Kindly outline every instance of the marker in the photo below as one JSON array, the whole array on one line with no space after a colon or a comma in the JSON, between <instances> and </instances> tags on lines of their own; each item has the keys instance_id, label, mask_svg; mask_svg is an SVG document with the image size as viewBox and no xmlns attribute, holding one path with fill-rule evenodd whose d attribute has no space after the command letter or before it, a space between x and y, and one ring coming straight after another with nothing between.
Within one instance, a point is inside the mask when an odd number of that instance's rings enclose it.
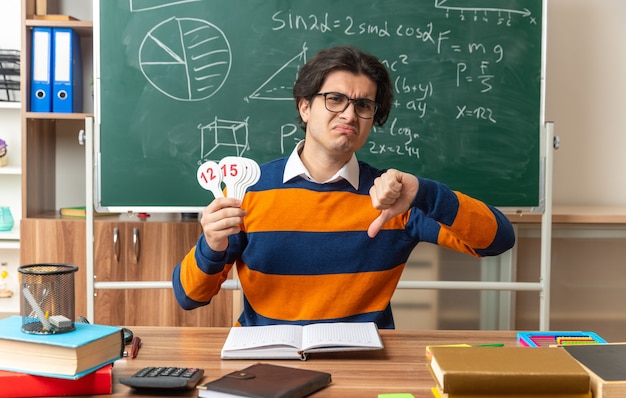
<instances>
[{"instance_id":1,"label":"marker","mask_svg":"<svg viewBox=\"0 0 626 398\"><path fill-rule=\"evenodd\" d=\"M481 344L473 345L473 347L502 347L505 345L502 343L490 343L488 344Z\"/></svg>"},{"instance_id":2,"label":"marker","mask_svg":"<svg viewBox=\"0 0 626 398\"><path fill-rule=\"evenodd\" d=\"M34 311L38 317L43 326L43 332L52 330L51 325L46 316L44 312L38 304L30 291L28 287L24 287L22 291L23 295L29 303Z\"/></svg>"}]
</instances>

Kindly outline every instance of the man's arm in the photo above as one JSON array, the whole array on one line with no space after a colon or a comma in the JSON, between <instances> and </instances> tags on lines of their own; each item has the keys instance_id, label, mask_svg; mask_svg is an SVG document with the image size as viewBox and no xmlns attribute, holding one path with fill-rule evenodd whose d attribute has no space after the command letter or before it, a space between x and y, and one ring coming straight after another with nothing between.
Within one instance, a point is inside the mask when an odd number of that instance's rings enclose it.
<instances>
[{"instance_id":1,"label":"man's arm","mask_svg":"<svg viewBox=\"0 0 626 398\"><path fill-rule=\"evenodd\" d=\"M227 249L229 249L231 238L236 236L240 232L240 228L245 212L241 207L241 201L233 198L217 198L208 205L203 211L201 221L203 232L195 247L191 249L173 271L172 280L175 296L180 306L185 309L191 309L208 304L213 296L218 293L222 283L226 278L234 260L227 259Z\"/></svg>"},{"instance_id":2,"label":"man's arm","mask_svg":"<svg viewBox=\"0 0 626 398\"><path fill-rule=\"evenodd\" d=\"M188 310L209 304L212 297L218 293L222 284L227 278L232 265L226 263L226 252L214 252L208 245L204 236L201 236L197 243L174 269L172 276L172 282L175 296L180 306L184 309Z\"/></svg>"},{"instance_id":3,"label":"man's arm","mask_svg":"<svg viewBox=\"0 0 626 398\"><path fill-rule=\"evenodd\" d=\"M373 221L368 230L369 237L375 237L386 222L396 216L414 208L422 212L424 216L436 222L435 227L420 231L421 239L458 251L478 256L498 255L510 249L515 242L515 235L510 221L497 209L469 196L451 190L443 184L391 169L376 179L370 191L373 206L381 211L379 217Z\"/></svg>"}]
</instances>

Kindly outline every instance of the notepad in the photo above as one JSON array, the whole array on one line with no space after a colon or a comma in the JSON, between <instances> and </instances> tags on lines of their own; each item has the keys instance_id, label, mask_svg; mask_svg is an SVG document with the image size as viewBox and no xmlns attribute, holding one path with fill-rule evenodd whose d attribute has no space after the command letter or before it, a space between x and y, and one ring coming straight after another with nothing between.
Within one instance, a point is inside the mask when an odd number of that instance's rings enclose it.
<instances>
[{"instance_id":1,"label":"notepad","mask_svg":"<svg viewBox=\"0 0 626 398\"><path fill-rule=\"evenodd\" d=\"M350 351L357 350L374 350L383 348L383 344L375 323L320 323L303 326L299 325L279 325L240 327L232 327L222 349L221 358L226 359L307 359L308 354L316 352Z\"/></svg>"},{"instance_id":2,"label":"notepad","mask_svg":"<svg viewBox=\"0 0 626 398\"><path fill-rule=\"evenodd\" d=\"M330 384L333 380L330 373L308 369L302 369L263 363L257 363L244 369L233 372L213 381L198 386L198 397L203 398L249 397L266 398L295 398L306 397Z\"/></svg>"}]
</instances>

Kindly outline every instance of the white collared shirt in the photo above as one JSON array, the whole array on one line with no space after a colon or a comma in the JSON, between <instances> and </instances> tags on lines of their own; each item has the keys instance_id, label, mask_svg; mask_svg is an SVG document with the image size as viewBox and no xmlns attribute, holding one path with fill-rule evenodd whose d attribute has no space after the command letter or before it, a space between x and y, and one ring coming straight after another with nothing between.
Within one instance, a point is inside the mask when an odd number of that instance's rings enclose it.
<instances>
[{"instance_id":1,"label":"white collared shirt","mask_svg":"<svg viewBox=\"0 0 626 398\"><path fill-rule=\"evenodd\" d=\"M358 189L359 183L359 168L358 161L355 154L353 154L349 161L330 178L326 181L320 182L314 180L299 156L299 152L304 144L304 140L301 140L296 146L289 157L284 171L283 180L284 183L289 181L294 178L300 176L307 179L307 180L321 184L331 183L344 179L350 183L355 189Z\"/></svg>"}]
</instances>

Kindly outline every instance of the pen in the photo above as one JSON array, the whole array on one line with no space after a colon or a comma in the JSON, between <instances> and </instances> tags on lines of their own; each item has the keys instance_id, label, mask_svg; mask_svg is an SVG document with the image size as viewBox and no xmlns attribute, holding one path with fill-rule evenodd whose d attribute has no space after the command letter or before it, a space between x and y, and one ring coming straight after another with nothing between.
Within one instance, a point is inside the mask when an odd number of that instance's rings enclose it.
<instances>
[{"instance_id":1,"label":"pen","mask_svg":"<svg viewBox=\"0 0 626 398\"><path fill-rule=\"evenodd\" d=\"M33 296L28 287L24 287L22 291L23 297L27 300L31 307L38 317L43 327L42 330L44 332L48 331L48 332L52 331L52 326L49 321L48 318Z\"/></svg>"},{"instance_id":2,"label":"pen","mask_svg":"<svg viewBox=\"0 0 626 398\"><path fill-rule=\"evenodd\" d=\"M132 339L130 352L126 350L124 351L123 356L127 357L134 358L137 356L139 349L141 346L141 339L137 336L136 336Z\"/></svg>"},{"instance_id":3,"label":"pen","mask_svg":"<svg viewBox=\"0 0 626 398\"><path fill-rule=\"evenodd\" d=\"M474 347L502 347L505 345L502 343L489 343L487 344L478 344L472 346Z\"/></svg>"},{"instance_id":4,"label":"pen","mask_svg":"<svg viewBox=\"0 0 626 398\"><path fill-rule=\"evenodd\" d=\"M141 345L141 339L137 336L135 336L131 344L131 358L135 358L137 356L139 349Z\"/></svg>"}]
</instances>

